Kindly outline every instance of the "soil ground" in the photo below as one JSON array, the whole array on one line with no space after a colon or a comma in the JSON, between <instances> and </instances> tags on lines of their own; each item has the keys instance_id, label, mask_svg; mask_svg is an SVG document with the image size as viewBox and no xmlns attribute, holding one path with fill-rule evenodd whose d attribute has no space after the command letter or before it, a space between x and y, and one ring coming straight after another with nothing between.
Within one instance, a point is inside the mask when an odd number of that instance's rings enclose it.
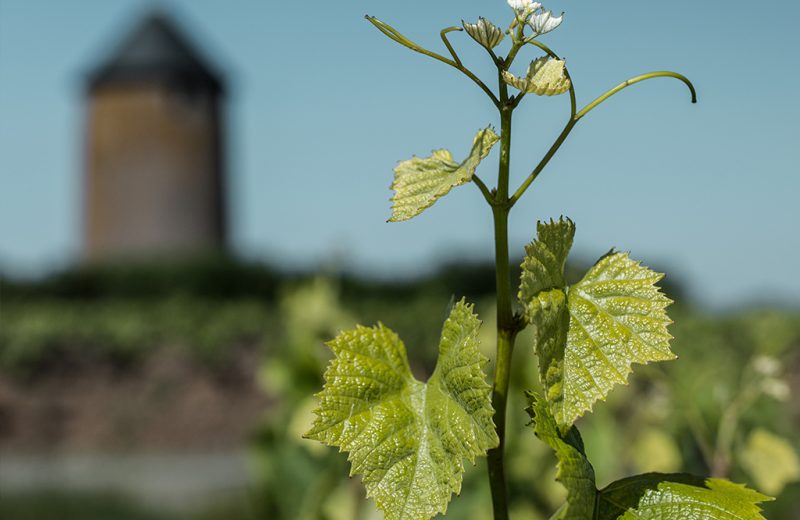
<instances>
[{"instance_id":1,"label":"soil ground","mask_svg":"<svg viewBox=\"0 0 800 520\"><path fill-rule=\"evenodd\" d=\"M198 363L178 348L157 348L152 355L132 365L120 366L94 360L63 359L26 378L0 373L0 489L19 492L45 488L92 492L102 490L121 491L138 499L163 506L186 507L201 498L210 499L243 491L249 482L244 453L248 440L270 403L255 382L261 352L254 346L238 346L223 367L211 369Z\"/></svg>"}]
</instances>

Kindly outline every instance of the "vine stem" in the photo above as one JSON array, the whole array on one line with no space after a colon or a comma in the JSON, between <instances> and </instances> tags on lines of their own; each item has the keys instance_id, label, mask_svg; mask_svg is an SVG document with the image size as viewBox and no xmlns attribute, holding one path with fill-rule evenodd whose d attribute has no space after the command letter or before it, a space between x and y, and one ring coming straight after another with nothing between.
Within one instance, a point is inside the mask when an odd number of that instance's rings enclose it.
<instances>
[{"instance_id":1,"label":"vine stem","mask_svg":"<svg viewBox=\"0 0 800 520\"><path fill-rule=\"evenodd\" d=\"M514 42L507 56L501 59L491 49L487 49L498 69L499 97L472 72L466 68L447 37L447 33L463 30L459 27L449 27L442 30L440 36L451 57L446 57L414 43L389 25L372 16L366 16L367 20L392 40L414 51L430 57L459 70L485 92L499 111L501 120L500 153L497 188L491 191L479 177L473 176L473 180L491 207L493 212L496 270L497 318L497 351L492 392L492 404L495 412L494 420L499 441L497 447L487 451L487 461L494 516L494 520L508 520L508 491L504 466L504 455L507 399L510 380L513 349L517 333L524 327L524 320L513 313L508 244L508 218L511 209L557 152L576 124L589 112L625 88L636 83L658 77L670 77L684 82L691 92L692 102L696 102L696 92L690 81L683 75L668 71L653 72L634 77L611 89L578 111L574 86L565 67L565 73L569 81L570 117L563 130L546 154L518 189L509 198L509 180L512 113L526 95L523 91L515 98L509 96L508 87L503 78L503 72L507 71L521 49L527 44L534 45L556 59L560 59L552 50L532 37L526 38L524 32L525 24L513 22L509 29ZM558 511L552 518L560 516Z\"/></svg>"},{"instance_id":2,"label":"vine stem","mask_svg":"<svg viewBox=\"0 0 800 520\"><path fill-rule=\"evenodd\" d=\"M509 200L510 207L517 202L559 149L577 123L592 110L614 95L630 86L643 81L661 77L674 78L684 83L690 91L692 104L697 102L696 90L690 80L681 74L669 71L657 71L640 75L625 81L601 95L582 109L576 112L576 100L574 90L574 85L570 85L571 116L561 133L543 158ZM557 59L557 55L544 45L533 41L535 45Z\"/></svg>"},{"instance_id":3,"label":"vine stem","mask_svg":"<svg viewBox=\"0 0 800 520\"><path fill-rule=\"evenodd\" d=\"M691 102L696 104L697 100L696 90L690 80L681 74L670 71L657 71L640 75L625 81L603 94L583 108L575 115L575 119L580 119L597 106L620 91L634 84L647 80L660 77L664 77L676 79L684 83L690 91L691 95Z\"/></svg>"},{"instance_id":4,"label":"vine stem","mask_svg":"<svg viewBox=\"0 0 800 520\"><path fill-rule=\"evenodd\" d=\"M373 16L366 15L365 18L377 28L385 35L394 41L414 51L430 57L453 67L460 71L482 89L491 100L495 106L500 107L499 101L493 92L470 70L463 65L446 37L446 33L456 30L462 30L457 27L451 27L444 29L440 32L440 36L454 59L450 59L435 52L429 50L413 42L404 36L391 26Z\"/></svg>"},{"instance_id":5,"label":"vine stem","mask_svg":"<svg viewBox=\"0 0 800 520\"><path fill-rule=\"evenodd\" d=\"M515 319L512 308L508 239L508 218L510 207L508 200L511 136L512 106L505 106L501 110L501 135L497 190L495 194L495 203L492 207L493 211L496 269L497 317L497 351L492 392L492 404L495 411L494 420L499 441L498 446L487 453L487 460L493 507L494 520L508 520L508 494L504 466L504 456L506 412L513 348L519 325ZM506 89L501 88L501 102L507 102L508 98Z\"/></svg>"}]
</instances>

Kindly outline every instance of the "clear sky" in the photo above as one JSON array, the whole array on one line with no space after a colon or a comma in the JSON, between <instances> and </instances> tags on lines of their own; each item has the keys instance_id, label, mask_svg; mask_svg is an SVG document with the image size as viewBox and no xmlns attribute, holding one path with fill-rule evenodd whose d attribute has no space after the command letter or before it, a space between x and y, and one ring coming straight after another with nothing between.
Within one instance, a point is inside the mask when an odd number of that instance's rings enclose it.
<instances>
[{"instance_id":1,"label":"clear sky","mask_svg":"<svg viewBox=\"0 0 800 520\"><path fill-rule=\"evenodd\" d=\"M243 255L310 266L334 258L372 273L407 275L446 258L491 256L491 215L474 186L464 185L411 222L388 224L390 184L395 161L443 147L463 158L477 129L499 121L484 94L455 70L392 43L362 18L365 13L376 15L420 43L443 53L438 30L481 15L505 26L512 16L504 0L366 1L190 0L167 2L127 0L0 0L0 268L14 274L37 273L69 264L80 249L80 187L82 160L84 75L149 6L166 6L233 83L228 115L233 245ZM701 102L693 106L683 85L662 78L629 88L586 117L513 213L511 224L512 255L534 236L536 219L569 215L577 224L575 251L585 258L598 256L614 246L670 272L700 301L718 307L773 301L800 304L800 205L800 70L798 66L800 3L787 1L584 2L556 0L544 5L567 14L563 26L542 39L567 60L581 106L624 79L646 71L673 69L695 81ZM557 135L568 114L568 97L540 98L530 95L515 114L512 184L520 183ZM464 33L452 37L465 62L488 81L494 79L492 64ZM478 172L488 181L495 175L496 151ZM519 74L536 54L532 47L514 69Z\"/></svg>"}]
</instances>

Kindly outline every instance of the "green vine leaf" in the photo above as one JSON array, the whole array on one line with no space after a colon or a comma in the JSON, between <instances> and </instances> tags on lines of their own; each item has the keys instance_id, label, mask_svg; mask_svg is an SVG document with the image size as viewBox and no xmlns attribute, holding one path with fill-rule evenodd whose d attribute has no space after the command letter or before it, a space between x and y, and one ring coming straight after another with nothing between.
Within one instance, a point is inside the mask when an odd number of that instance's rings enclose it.
<instances>
[{"instance_id":1,"label":"green vine leaf","mask_svg":"<svg viewBox=\"0 0 800 520\"><path fill-rule=\"evenodd\" d=\"M628 511L637 508L641 499L648 490L655 490L662 482L678 483L701 488L705 488L705 479L688 474L682 473L667 474L652 472L617 480L598 492L597 511L594 518L605 520L617 519Z\"/></svg>"},{"instance_id":2,"label":"green vine leaf","mask_svg":"<svg viewBox=\"0 0 800 520\"><path fill-rule=\"evenodd\" d=\"M392 215L389 221L394 222L408 220L434 204L438 199L446 195L452 188L469 182L481 160L487 156L499 137L490 126L476 133L469 156L461 164L454 161L450 152L444 149L434 151L430 157L420 158L415 156L411 159L400 162L394 169L394 179L390 188L396 192L392 199Z\"/></svg>"},{"instance_id":3,"label":"green vine leaf","mask_svg":"<svg viewBox=\"0 0 800 520\"><path fill-rule=\"evenodd\" d=\"M687 474L672 474L650 473L630 477L616 481L602 490L597 490L594 470L587 458L578 429L572 425L564 435L560 430L546 400L531 392L526 392L530 404L526 410L532 419L535 434L553 450L558 460L558 470L556 478L567 490L567 501L553 517L559 520L685 520L764 520L757 505L771 498L738 484L720 479L705 479Z\"/></svg>"},{"instance_id":4,"label":"green vine leaf","mask_svg":"<svg viewBox=\"0 0 800 520\"><path fill-rule=\"evenodd\" d=\"M516 76L506 70L502 71L502 78L506 83L523 92L535 94L541 96L551 96L563 94L571 88L571 81L566 74L565 61L547 56L543 56L533 61L529 65L526 76L522 78Z\"/></svg>"},{"instance_id":5,"label":"green vine leaf","mask_svg":"<svg viewBox=\"0 0 800 520\"><path fill-rule=\"evenodd\" d=\"M459 493L464 469L463 458L471 462L499 443L492 418L494 413L490 400L490 389L482 369L487 359L479 353L477 337L480 323L471 306L462 299L453 308L443 327L436 369L427 383L418 382L411 373L404 345L396 334L381 324L370 328L361 326L342 333L328 344L335 356L325 373L325 386L319 394L320 406L316 411L317 419L307 436L350 453L351 475L362 474L368 497L373 497L387 520L400 519L424 520L445 512L452 493Z\"/></svg>"},{"instance_id":6,"label":"green vine leaf","mask_svg":"<svg viewBox=\"0 0 800 520\"><path fill-rule=\"evenodd\" d=\"M566 435L562 436L545 400L531 392L526 392L530 404L526 409L532 420L535 435L552 449L556 455L558 462L556 479L567 489L567 503L559 512L558 518L562 520L584 520L593 518L597 491L595 485L595 474L592 466L586 457L582 440L578 431L574 426L570 428Z\"/></svg>"},{"instance_id":7,"label":"green vine leaf","mask_svg":"<svg viewBox=\"0 0 800 520\"><path fill-rule=\"evenodd\" d=\"M664 275L652 271L629 258L628 253L609 253L599 260L578 283L568 288L565 283L563 269L574 235L574 224L567 218L538 224L538 239L526 248L527 255L523 263L519 298L525 309L527 319L535 328L535 347L540 360L540 376L554 416L562 432L566 432L576 419L591 409L594 402L605 398L616 384L626 384L633 363L669 360L675 357L669 348L670 335L666 328L671 322L664 309L672 302L655 285Z\"/></svg>"},{"instance_id":8,"label":"green vine leaf","mask_svg":"<svg viewBox=\"0 0 800 520\"><path fill-rule=\"evenodd\" d=\"M566 261L574 240L575 224L568 218L561 217L558 221L537 222L537 239L526 247L526 256L523 260L520 293L520 298L523 302L533 299L542 291L553 289L562 289L567 286L564 274Z\"/></svg>"},{"instance_id":9,"label":"green vine leaf","mask_svg":"<svg viewBox=\"0 0 800 520\"><path fill-rule=\"evenodd\" d=\"M773 499L741 485L722 479L708 478L703 487L680 482L662 481L656 487L645 490L635 509L630 509L619 517L607 517L621 520L671 520L678 518L689 520L764 520L759 503Z\"/></svg>"}]
</instances>

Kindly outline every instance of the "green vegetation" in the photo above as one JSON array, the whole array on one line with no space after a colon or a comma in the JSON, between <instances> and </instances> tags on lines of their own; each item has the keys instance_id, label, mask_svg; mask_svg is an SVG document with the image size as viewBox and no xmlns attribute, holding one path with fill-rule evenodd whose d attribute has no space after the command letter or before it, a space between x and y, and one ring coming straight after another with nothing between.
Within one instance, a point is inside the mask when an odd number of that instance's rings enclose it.
<instances>
[{"instance_id":1,"label":"green vegetation","mask_svg":"<svg viewBox=\"0 0 800 520\"><path fill-rule=\"evenodd\" d=\"M0 505L0 518L18 520L207 520L257 520L248 505L240 503L224 503L192 512L164 512L152 506L148 507L137 503L126 497L111 493L68 492L56 490L44 490L36 492L16 493L4 492Z\"/></svg>"},{"instance_id":2,"label":"green vegetation","mask_svg":"<svg viewBox=\"0 0 800 520\"><path fill-rule=\"evenodd\" d=\"M174 520L171 516L139 505L124 497L112 494L85 494L81 492L43 491L17 494L13 493L4 493L0 505L0 517L18 520L57 520L68 519L103 520L112 518L118 520Z\"/></svg>"},{"instance_id":3,"label":"green vegetation","mask_svg":"<svg viewBox=\"0 0 800 520\"><path fill-rule=\"evenodd\" d=\"M63 359L97 360L121 365L139 360L156 348L166 346L187 349L195 359L211 367L221 363L229 347L238 343L260 341L276 328L270 307L258 301L250 300L219 302L176 297L150 302L123 300L78 301L48 300L5 303L3 307L3 325L0 329L0 370L18 374L31 374Z\"/></svg>"},{"instance_id":4,"label":"green vegetation","mask_svg":"<svg viewBox=\"0 0 800 520\"><path fill-rule=\"evenodd\" d=\"M493 296L491 271L483 265L449 268L422 279L398 283L290 276L264 304L251 298L222 300L179 298L159 288L162 298L63 299L32 286L40 297L4 298L0 334L1 374L12 377L35 377L54 366L90 356L96 361L116 362L120 348L104 331L135 321L149 327L148 342L129 341L123 363L132 364L161 348L181 348L202 354L201 343L222 360L206 365L211 369L224 366L225 353L237 344L229 338L248 338L265 347L260 379L264 391L275 400L249 446L255 486L245 503L233 504L240 510L253 512L252 518L353 520L372 518L358 479L348 479L344 457L300 436L312 425L315 399L309 396L322 385L321 377L329 358L321 343L359 322L373 323L380 319L404 339L414 374L425 379L432 373L450 286L476 301L476 314L487 317L480 334L482 353L492 359ZM748 481L779 499L765 505L765 515L772 520L793 520L800 489L791 457L779 457L780 466L763 454L776 451L759 439L766 432L797 454L800 425L786 393L792 377L797 385L800 341L800 311L763 310L712 315L689 308L679 300L671 312L673 319L671 348L680 358L679 362L643 367L627 386L611 393L606 404L578 422L600 487L633 472L683 472L711 474L715 459L730 461L717 475ZM539 391L536 357L526 356L512 366L507 449L517 455L508 462L509 506L515 519L546 520L565 497L554 481L553 454L526 429L524 388ZM62 509L76 514L57 518L103 518L91 512L109 497L61 492L58 501L38 492L19 497L5 493L0 503L0 517L23 518L16 511L36 511L36 518L50 518ZM490 498L482 478L483 467L467 467L460 497L447 508L453 518L484 520L491 512ZM174 517L115 497L120 518L144 519ZM733 434L718 441L721 424L731 422L731 408L736 412ZM216 343L203 341L205 327L226 331ZM523 349L534 343L530 328L517 338ZM38 315L39 333L31 336L25 323ZM251 518L231 513L214 515L213 511L203 518ZM63 339L77 336L76 330L84 331L80 345ZM31 352L25 354L22 344L30 344ZM235 309L252 309L239 316ZM40 511L52 504L53 513ZM175 312L155 312L169 307ZM784 474L779 483L769 481ZM753 386L764 390L753 395ZM669 294L681 294L677 286Z\"/></svg>"},{"instance_id":5,"label":"green vegetation","mask_svg":"<svg viewBox=\"0 0 800 520\"><path fill-rule=\"evenodd\" d=\"M514 367L512 359L518 335L529 328L540 377L526 393L536 436L556 453L556 480L567 490L561 506L549 517L554 520L721 519L763 520L762 505L773 498L728 480L736 431L745 411L764 394L781 399L780 362L773 357L753 359L751 379L740 379L717 422L714 441L707 440L708 427L699 408L689 410L688 423L711 477L651 471L623 478L600 490L576 422L620 385L626 385L635 365L671 360L668 306L673 303L656 284L664 277L620 252L608 251L575 284L567 284L566 262L575 237L575 226L569 218L537 224L538 237L526 248L517 300L510 271L508 227L509 214L581 120L602 103L633 84L662 76L683 82L696 103L695 87L685 76L666 70L632 77L578 110L576 91L564 60L537 38L557 28L563 20L533 0L508 0L514 18L506 31L484 19L444 29L439 33L449 58L417 44L386 23L370 15L365 18L393 42L459 70L484 92L499 113L500 133L488 126L475 134L468 157L459 163L447 149L399 162L394 171L391 223L415 218L457 187L472 182L488 204L494 222L496 315L492 386L487 383L479 346L480 322L465 299L453 305L443 327L435 369L425 384L412 376L404 342L384 324L342 331L326 343L334 355L325 373L314 422L304 435L347 453L351 475L361 475L367 494L388 520L425 520L447 512L452 495L461 493L465 462L486 455L493 519L508 520L513 501L506 468L508 404ZM569 92L570 114L562 132L517 190L509 189L513 115L526 95L557 96ZM797 467L765 468L757 460L779 461L794 453L787 440L756 430L742 459L756 479L776 490L798 473ZM463 30L487 52L497 69L497 94L463 63L447 35ZM664 456L660 463L678 465L678 450L658 449L670 441L654 426L640 446L644 456ZM499 151L496 187L490 189L476 172L496 144ZM511 73L512 64L527 44L546 54L531 61L524 78ZM494 52L507 33L512 44L504 56ZM694 397L676 403L692 409ZM324 504L316 495L302 502ZM608 437L612 450L619 437Z\"/></svg>"},{"instance_id":6,"label":"green vegetation","mask_svg":"<svg viewBox=\"0 0 800 520\"><path fill-rule=\"evenodd\" d=\"M318 396L321 403L316 422L307 436L351 453L352 473L363 474L368 495L385 504L386 517L399 518L423 514L429 517L446 512L451 493L460 492L464 457L472 461L498 442L492 420L493 410L488 398L489 386L484 379L482 367L486 360L478 348L479 322L471 307L462 300L455 305L443 327L436 370L426 383L418 382L411 373L405 346L397 335L381 324L373 328L361 327L342 333L328 344L335 355L325 374L325 388ZM366 435L377 441L368 447L360 440ZM405 500L396 500L398 489L404 490Z\"/></svg>"},{"instance_id":7,"label":"green vegetation","mask_svg":"<svg viewBox=\"0 0 800 520\"><path fill-rule=\"evenodd\" d=\"M714 316L679 305L672 312L674 319L672 348L681 362L643 367L629 384L610 394L606 404L578 422L600 488L633 472L692 473L751 480L766 492L767 488L745 461L764 457L742 457L750 447L749 436L762 429L769 431L796 453L800 427L785 393L790 377L798 377L795 352L800 343L800 312L762 310ZM343 299L339 284L319 278L284 293L281 322L296 328L294 332L287 331L279 350L265 360L262 381L270 393L279 397L280 405L268 415L253 453L259 464L259 495L268 517L285 518L372 519L358 482L347 478L344 457L299 436L311 426L316 400L309 395L321 385L320 377L328 361L320 344L338 331L368 320ZM507 449L516 455L509 460L509 507L516 519L546 520L566 496L554 483L553 454L523 427L530 421L526 414L511 412ZM446 308L435 309L436 292L398 303L383 302L379 306L386 326L418 321L420 341L405 341L415 374L431 374L431 368L414 362L434 356L439 339L438 321ZM482 520L491 514L491 501L479 468L467 467L460 497L449 504L447 513L456 518ZM509 409L521 410L528 404L523 389L541 392L534 355L512 366ZM773 493L779 500L765 504L765 516L773 520L794 518L791 504L800 498L800 486L795 477L781 481L781 490ZM738 410L732 443L717 438L730 418L732 407ZM491 318L479 333L483 353L492 357ZM491 316L495 307L489 295L483 295L475 309L478 315ZM715 455L732 460L724 471L713 471ZM519 343L533 345L533 330L521 332ZM302 327L304 316L312 316L313 327ZM752 395L749 403L742 403L742 394ZM751 394L753 386L764 391Z\"/></svg>"},{"instance_id":8,"label":"green vegetation","mask_svg":"<svg viewBox=\"0 0 800 520\"><path fill-rule=\"evenodd\" d=\"M681 518L763 520L762 507L775 520L797 515L788 504L798 496L797 411L788 398L798 384L800 321L796 312L761 311L721 317L709 316L674 303L659 285L663 277L622 252L609 251L578 276L566 269L576 227L567 217L540 223L517 275L509 258L508 215L581 120L604 101L635 83L665 76L683 82L697 101L692 83L677 72L653 72L630 78L579 109L574 85L563 59L537 38L557 28L563 20L532 0L508 0L514 19L506 32L483 18L439 33L450 57L425 49L374 16L366 19L391 40L460 71L487 95L499 114L500 133L488 126L477 132L467 157L459 163L447 149L399 162L394 172L391 222L417 217L458 186L473 183L489 205L494 225L495 263L478 275L459 265L416 283L390 284L297 275L283 276L257 265L220 258L181 262L89 267L34 284L3 282L3 326L0 335L0 372L30 379L73 360L130 365L163 348L185 349L209 368L221 367L237 342L263 346L259 383L273 404L251 442L251 460L256 487L247 500L211 506L197 518L368 519L376 514L364 498L371 497L387 519L425 520L440 513L468 519L617 520ZM512 113L528 95L569 97L570 112L562 133L515 191L510 184ZM171 514L139 507L113 495L43 494L3 496L3 516L47 518L57 508L63 516L169 519ZM497 68L497 94L463 64L447 35L461 30L483 47ZM499 152L496 187L490 189L476 171L495 146ZM531 61L524 77L510 72L517 55L529 45L546 54ZM487 455L488 485L465 463ZM345 458L309 439L346 451L351 475L360 475L363 486L347 480ZM770 504L771 497L733 481L746 481L783 500ZM504 57L494 53L507 34L512 43ZM487 361L494 368L491 383L483 371ZM528 347L513 358L515 344ZM380 319L374 327L355 325Z\"/></svg>"}]
</instances>

